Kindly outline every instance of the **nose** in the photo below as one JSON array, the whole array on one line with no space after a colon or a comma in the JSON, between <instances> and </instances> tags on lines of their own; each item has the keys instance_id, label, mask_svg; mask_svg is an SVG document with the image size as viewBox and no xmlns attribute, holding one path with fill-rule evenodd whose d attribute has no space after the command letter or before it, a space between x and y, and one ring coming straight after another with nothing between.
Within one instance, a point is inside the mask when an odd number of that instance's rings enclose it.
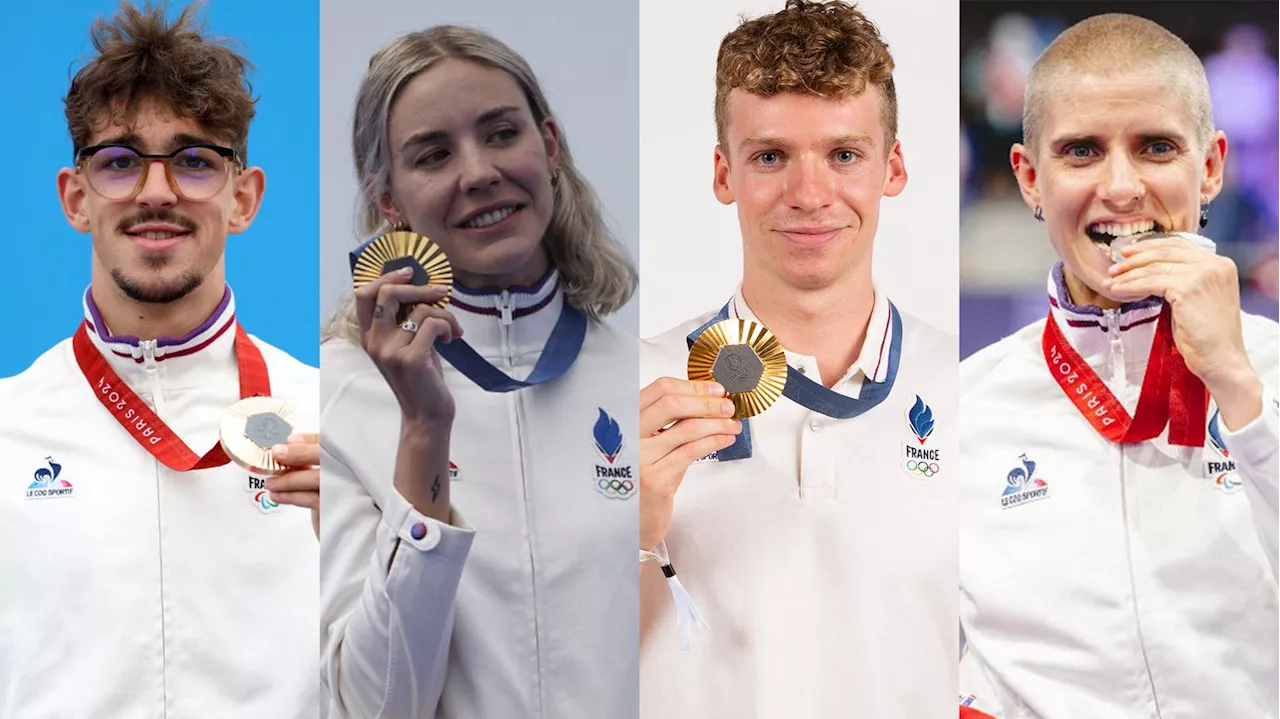
<instances>
[{"instance_id":1,"label":"nose","mask_svg":"<svg viewBox=\"0 0 1280 719\"><path fill-rule=\"evenodd\" d=\"M465 193L482 192L498 184L502 176L491 156L481 148L473 148L468 151L462 152L461 163L461 174L459 180L461 188Z\"/></svg>"},{"instance_id":2,"label":"nose","mask_svg":"<svg viewBox=\"0 0 1280 719\"><path fill-rule=\"evenodd\" d=\"M805 158L797 158L788 169L785 179L784 194L785 201L793 209L806 212L813 212L829 206L833 203L834 192L824 163L815 159Z\"/></svg>"},{"instance_id":3,"label":"nose","mask_svg":"<svg viewBox=\"0 0 1280 719\"><path fill-rule=\"evenodd\" d=\"M1098 189L1098 194L1103 201L1116 206L1126 206L1141 202L1145 198L1146 189L1139 171L1127 153L1111 153L1108 158L1104 176Z\"/></svg>"},{"instance_id":4,"label":"nose","mask_svg":"<svg viewBox=\"0 0 1280 719\"><path fill-rule=\"evenodd\" d=\"M148 207L169 207L175 205L179 198L169 184L164 163L157 160L147 164L146 175L143 180L143 185L135 199L136 204Z\"/></svg>"}]
</instances>

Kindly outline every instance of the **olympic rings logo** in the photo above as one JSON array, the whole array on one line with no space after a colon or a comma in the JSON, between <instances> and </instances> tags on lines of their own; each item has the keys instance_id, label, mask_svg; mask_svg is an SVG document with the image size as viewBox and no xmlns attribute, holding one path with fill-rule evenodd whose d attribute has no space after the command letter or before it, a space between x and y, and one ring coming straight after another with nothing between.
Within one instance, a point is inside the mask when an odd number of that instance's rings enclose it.
<instances>
[{"instance_id":1,"label":"olympic rings logo","mask_svg":"<svg viewBox=\"0 0 1280 719\"><path fill-rule=\"evenodd\" d=\"M607 496L628 497L634 492L635 486L631 480L622 480L607 478L600 478L597 482L597 489Z\"/></svg>"},{"instance_id":2,"label":"olympic rings logo","mask_svg":"<svg viewBox=\"0 0 1280 719\"><path fill-rule=\"evenodd\" d=\"M921 460L908 460L903 464L906 470L914 475L928 478L940 473L940 465L935 462L928 462Z\"/></svg>"}]
</instances>

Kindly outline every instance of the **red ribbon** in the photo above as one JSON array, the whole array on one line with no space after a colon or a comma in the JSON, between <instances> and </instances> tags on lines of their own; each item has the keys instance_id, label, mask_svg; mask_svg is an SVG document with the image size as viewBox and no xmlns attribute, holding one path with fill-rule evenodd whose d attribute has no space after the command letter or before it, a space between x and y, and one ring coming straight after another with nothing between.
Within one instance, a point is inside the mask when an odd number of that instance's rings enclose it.
<instances>
[{"instance_id":1,"label":"red ribbon","mask_svg":"<svg viewBox=\"0 0 1280 719\"><path fill-rule=\"evenodd\" d=\"M95 396L138 443L166 466L178 472L216 467L227 464L229 460L219 443L201 456L197 456L120 378L90 339L85 321L73 336L73 349L78 365ZM241 399L256 396L270 396L270 382L264 357L237 322L234 346L238 369Z\"/></svg>"},{"instance_id":2,"label":"red ribbon","mask_svg":"<svg viewBox=\"0 0 1280 719\"><path fill-rule=\"evenodd\" d=\"M1155 438L1168 426L1168 441L1170 445L1202 447L1205 441L1208 395L1203 382L1186 367L1173 339L1171 309L1166 304L1159 316L1135 415L1131 417L1109 389L1067 341L1050 312L1042 337L1042 346L1050 373L1083 416L1110 441L1118 443L1135 443Z\"/></svg>"}]
</instances>

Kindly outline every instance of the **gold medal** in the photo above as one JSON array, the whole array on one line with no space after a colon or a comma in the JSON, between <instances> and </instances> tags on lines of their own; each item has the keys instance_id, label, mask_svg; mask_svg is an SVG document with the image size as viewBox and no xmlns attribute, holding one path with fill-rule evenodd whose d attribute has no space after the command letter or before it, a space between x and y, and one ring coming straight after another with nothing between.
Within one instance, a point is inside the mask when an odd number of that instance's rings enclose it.
<instances>
[{"instance_id":1,"label":"gold medal","mask_svg":"<svg viewBox=\"0 0 1280 719\"><path fill-rule=\"evenodd\" d=\"M727 319L712 325L698 336L689 353L687 369L689 379L696 381L715 381L723 386L735 407L734 419L745 419L761 413L773 404L781 395L786 384L787 368L784 350L771 332L762 325L742 319Z\"/></svg>"},{"instance_id":2,"label":"gold medal","mask_svg":"<svg viewBox=\"0 0 1280 719\"><path fill-rule=\"evenodd\" d=\"M258 396L243 399L231 406L224 417L220 429L220 444L230 459L253 474L264 477L276 476L290 470L276 461L270 451L273 446L285 443L297 424L297 412L288 404L275 398Z\"/></svg>"},{"instance_id":3,"label":"gold medal","mask_svg":"<svg viewBox=\"0 0 1280 719\"><path fill-rule=\"evenodd\" d=\"M433 285L451 287L453 283L452 267L442 249L425 236L409 231L393 231L373 239L352 253L352 272L354 288L358 289L368 283L388 273L407 267L413 268L413 276L410 283L416 285ZM448 303L448 294L434 306L443 308Z\"/></svg>"}]
</instances>

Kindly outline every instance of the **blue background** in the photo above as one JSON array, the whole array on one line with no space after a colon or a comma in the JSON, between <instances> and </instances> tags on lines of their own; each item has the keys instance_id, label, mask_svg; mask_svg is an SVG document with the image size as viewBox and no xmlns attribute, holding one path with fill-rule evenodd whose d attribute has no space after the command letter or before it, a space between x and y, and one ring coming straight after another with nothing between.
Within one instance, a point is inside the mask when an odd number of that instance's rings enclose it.
<instances>
[{"instance_id":1,"label":"blue background","mask_svg":"<svg viewBox=\"0 0 1280 719\"><path fill-rule=\"evenodd\" d=\"M227 280L235 293L239 319L248 331L314 367L318 362L318 163L319 30L317 1L275 3L250 0L208 0L200 16L207 37L226 38L255 65L249 77L258 104L249 136L248 161L266 171L266 190L260 212L247 232L228 236L226 255ZM118 0L64 0L57 3L21 4L0 47L0 67L6 68L0 124L0 138L9 145L0 186L8 206L3 246L5 275L0 282L0 329L8 340L0 361L0 376L16 375L47 349L72 334L83 315L81 299L90 279L91 240L69 227L60 208L55 174L71 162L72 147L61 103L72 77L92 51L87 30L98 16L114 16ZM184 3L170 3L170 16L176 15Z\"/></svg>"}]
</instances>

